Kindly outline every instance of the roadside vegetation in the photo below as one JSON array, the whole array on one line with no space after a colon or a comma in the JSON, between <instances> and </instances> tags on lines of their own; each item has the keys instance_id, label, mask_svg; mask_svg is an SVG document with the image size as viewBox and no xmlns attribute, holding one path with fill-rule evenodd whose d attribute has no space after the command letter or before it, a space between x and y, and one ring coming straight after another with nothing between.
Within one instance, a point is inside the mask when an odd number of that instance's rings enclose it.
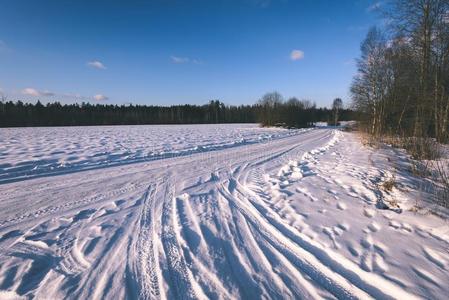
<instances>
[{"instance_id":1,"label":"roadside vegetation","mask_svg":"<svg viewBox=\"0 0 449 300\"><path fill-rule=\"evenodd\" d=\"M357 60L358 72L353 80L351 91L354 108L360 113L359 128L368 134L373 142L386 142L396 147L405 149L414 161L413 173L432 179L435 201L444 206L449 208L449 192L448 159L443 155L442 145L449 142L449 0L391 0L383 4L382 17L387 20L385 28L372 27L361 45L361 57Z\"/></svg>"}]
</instances>

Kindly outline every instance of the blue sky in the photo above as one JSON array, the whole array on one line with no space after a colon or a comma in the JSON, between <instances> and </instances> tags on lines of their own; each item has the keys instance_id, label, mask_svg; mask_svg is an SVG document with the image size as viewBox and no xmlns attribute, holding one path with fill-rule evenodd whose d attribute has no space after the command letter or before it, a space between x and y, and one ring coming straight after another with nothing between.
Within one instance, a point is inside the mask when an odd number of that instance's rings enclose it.
<instances>
[{"instance_id":1,"label":"blue sky","mask_svg":"<svg viewBox=\"0 0 449 300\"><path fill-rule=\"evenodd\" d=\"M345 102L349 101L348 88L356 70L354 60L359 54L359 46L370 26L379 20L371 8L377 3L369 0L311 1L289 0L185 0L125 1L97 0L86 1L51 0L0 0L0 87L10 100L78 102L83 101L120 104L127 103L164 105L190 103L202 104L211 99L219 99L227 104L252 104L266 92L275 90L287 97L307 98L322 106L329 105L335 97L341 97Z\"/></svg>"}]
</instances>

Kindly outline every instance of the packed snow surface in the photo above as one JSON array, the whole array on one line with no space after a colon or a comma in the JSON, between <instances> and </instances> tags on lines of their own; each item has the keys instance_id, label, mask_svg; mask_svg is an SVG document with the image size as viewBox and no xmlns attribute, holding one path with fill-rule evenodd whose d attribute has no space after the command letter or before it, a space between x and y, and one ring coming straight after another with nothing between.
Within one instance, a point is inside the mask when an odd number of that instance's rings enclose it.
<instances>
[{"instance_id":1,"label":"packed snow surface","mask_svg":"<svg viewBox=\"0 0 449 300\"><path fill-rule=\"evenodd\" d=\"M146 299L161 298L180 299L341 298L413 299L418 298L446 299L449 292L449 229L446 221L432 214L423 215L411 211L414 201L407 180L396 175L395 179L404 182L403 187L383 192L379 187L393 172L385 155L363 147L355 135L328 128L294 131L258 128L254 125L219 125L215 126L168 126L11 129L0 129L3 180L0 184L0 299L36 298L41 299ZM186 151L183 155L173 157L160 155L153 159L147 159L150 153ZM38 172L28 170L33 162L46 166ZM52 171L50 165L65 171ZM63 161L71 161L71 166L63 165ZM191 150L201 146L201 151Z\"/></svg>"}]
</instances>

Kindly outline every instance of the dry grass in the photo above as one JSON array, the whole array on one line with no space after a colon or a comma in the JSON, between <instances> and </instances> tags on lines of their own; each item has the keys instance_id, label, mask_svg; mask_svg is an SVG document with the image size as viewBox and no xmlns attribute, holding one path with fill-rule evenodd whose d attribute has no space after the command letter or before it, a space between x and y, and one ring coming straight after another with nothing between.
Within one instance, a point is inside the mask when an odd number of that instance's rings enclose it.
<instances>
[{"instance_id":1,"label":"dry grass","mask_svg":"<svg viewBox=\"0 0 449 300\"><path fill-rule=\"evenodd\" d=\"M381 188L385 191L390 192L396 187L397 183L395 177L393 177L389 179L383 182L382 181Z\"/></svg>"},{"instance_id":2,"label":"dry grass","mask_svg":"<svg viewBox=\"0 0 449 300\"><path fill-rule=\"evenodd\" d=\"M397 136L382 136L379 140L380 142L388 144L393 147L398 148L405 149L408 154L415 160L435 160L441 158L443 154L440 144L436 140L432 138L401 137Z\"/></svg>"},{"instance_id":3,"label":"dry grass","mask_svg":"<svg viewBox=\"0 0 449 300\"><path fill-rule=\"evenodd\" d=\"M437 161L434 166L436 171L434 175L436 184L435 185L435 199L438 204L447 208L449 208L449 162Z\"/></svg>"},{"instance_id":4,"label":"dry grass","mask_svg":"<svg viewBox=\"0 0 449 300\"><path fill-rule=\"evenodd\" d=\"M380 142L381 141L377 138L371 135L366 133L367 132L360 131L359 134L360 140L363 145L368 147L379 148Z\"/></svg>"},{"instance_id":5,"label":"dry grass","mask_svg":"<svg viewBox=\"0 0 449 300\"><path fill-rule=\"evenodd\" d=\"M442 151L440 145L434 139L428 138L403 138L403 147L414 159L419 160L434 160L438 159L442 157Z\"/></svg>"},{"instance_id":6,"label":"dry grass","mask_svg":"<svg viewBox=\"0 0 449 300\"><path fill-rule=\"evenodd\" d=\"M449 208L449 161L440 159L445 156L442 147L435 139L429 138L404 137L394 136L389 136L375 137L362 130L358 132L362 145L374 148L380 148L384 143L396 148L404 149L411 157L411 167L410 172L415 176L421 177L427 182L432 182L431 186L427 185L426 191L433 194L434 204L447 208ZM393 177L383 182L379 185L379 189L389 192L398 187L397 180ZM418 209L418 204L414 207Z\"/></svg>"}]
</instances>

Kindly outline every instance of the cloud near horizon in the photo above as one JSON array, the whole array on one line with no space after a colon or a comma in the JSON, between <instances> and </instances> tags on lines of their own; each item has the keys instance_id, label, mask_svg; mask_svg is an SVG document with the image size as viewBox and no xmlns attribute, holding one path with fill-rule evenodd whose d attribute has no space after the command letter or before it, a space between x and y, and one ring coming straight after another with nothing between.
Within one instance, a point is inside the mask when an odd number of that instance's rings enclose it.
<instances>
[{"instance_id":1,"label":"cloud near horizon","mask_svg":"<svg viewBox=\"0 0 449 300\"><path fill-rule=\"evenodd\" d=\"M24 95L32 96L36 97L43 96L50 97L48 96L53 96L56 94L47 90L42 91L32 88L26 88L21 91L21 93Z\"/></svg>"},{"instance_id":2,"label":"cloud near horizon","mask_svg":"<svg viewBox=\"0 0 449 300\"><path fill-rule=\"evenodd\" d=\"M92 68L99 69L106 69L106 67L102 62L95 60L94 61L90 61L87 63L87 67L88 66Z\"/></svg>"},{"instance_id":3,"label":"cloud near horizon","mask_svg":"<svg viewBox=\"0 0 449 300\"><path fill-rule=\"evenodd\" d=\"M55 96L72 98L80 100L84 99L87 100L92 99L98 101L104 101L109 100L109 97L105 95L101 94L97 94L93 96L89 97L83 96L77 93L69 93L57 94L53 92L46 90L40 90L33 88L27 87L19 92L23 95L35 97L50 97ZM1 88L0 92L2 92Z\"/></svg>"},{"instance_id":4,"label":"cloud near horizon","mask_svg":"<svg viewBox=\"0 0 449 300\"><path fill-rule=\"evenodd\" d=\"M93 100L100 101L104 101L109 99L110 98L106 96L101 94L98 94L93 97L95 99Z\"/></svg>"},{"instance_id":5,"label":"cloud near horizon","mask_svg":"<svg viewBox=\"0 0 449 300\"><path fill-rule=\"evenodd\" d=\"M290 55L290 59L293 61L295 61L300 60L304 58L304 52L300 50L295 49L291 51Z\"/></svg>"}]
</instances>

